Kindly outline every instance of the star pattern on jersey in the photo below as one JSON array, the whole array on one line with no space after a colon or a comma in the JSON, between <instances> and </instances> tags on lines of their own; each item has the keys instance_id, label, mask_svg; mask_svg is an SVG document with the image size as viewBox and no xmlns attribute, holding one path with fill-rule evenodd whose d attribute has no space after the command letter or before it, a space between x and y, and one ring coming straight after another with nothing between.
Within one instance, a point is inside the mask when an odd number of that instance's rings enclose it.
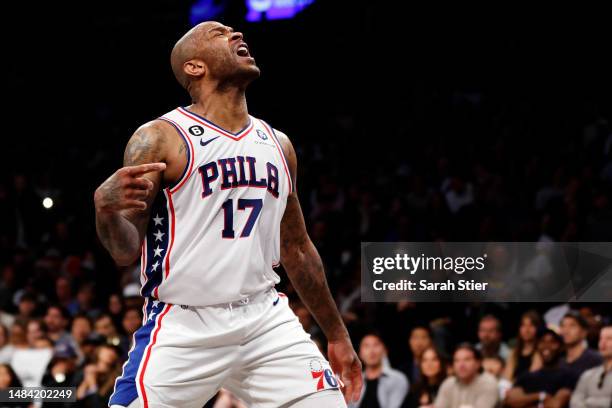
<instances>
[{"instance_id":1,"label":"star pattern on jersey","mask_svg":"<svg viewBox=\"0 0 612 408\"><path fill-rule=\"evenodd\" d=\"M157 267L159 266L159 262L157 261L153 264L152 265L152 271L156 271Z\"/></svg>"},{"instance_id":2,"label":"star pattern on jersey","mask_svg":"<svg viewBox=\"0 0 612 408\"><path fill-rule=\"evenodd\" d=\"M164 249L165 248L160 248L159 245L154 249L154 257L159 256L161 257L161 253Z\"/></svg>"},{"instance_id":3,"label":"star pattern on jersey","mask_svg":"<svg viewBox=\"0 0 612 408\"><path fill-rule=\"evenodd\" d=\"M165 236L165 233L164 233L159 230L157 232L153 234L155 237L155 241L161 241L164 234Z\"/></svg>"},{"instance_id":4,"label":"star pattern on jersey","mask_svg":"<svg viewBox=\"0 0 612 408\"><path fill-rule=\"evenodd\" d=\"M160 302L159 300L154 300L153 303L153 308L157 308Z\"/></svg>"},{"instance_id":5,"label":"star pattern on jersey","mask_svg":"<svg viewBox=\"0 0 612 408\"><path fill-rule=\"evenodd\" d=\"M155 226L160 225L162 225L164 218L159 216L159 214L155 214L157 215L153 218L154 224Z\"/></svg>"},{"instance_id":6,"label":"star pattern on jersey","mask_svg":"<svg viewBox=\"0 0 612 408\"><path fill-rule=\"evenodd\" d=\"M152 311L149 316L148 319L148 321L152 321L154 316L156 313Z\"/></svg>"}]
</instances>

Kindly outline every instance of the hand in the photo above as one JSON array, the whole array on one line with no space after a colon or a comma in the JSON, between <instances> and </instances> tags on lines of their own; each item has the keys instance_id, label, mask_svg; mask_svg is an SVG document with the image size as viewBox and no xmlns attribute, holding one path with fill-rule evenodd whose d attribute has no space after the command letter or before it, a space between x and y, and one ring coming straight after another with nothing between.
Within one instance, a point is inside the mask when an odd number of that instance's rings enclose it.
<instances>
[{"instance_id":1,"label":"hand","mask_svg":"<svg viewBox=\"0 0 612 408\"><path fill-rule=\"evenodd\" d=\"M97 211L106 212L115 212L126 209L138 209L145 210L147 206L146 200L150 192L154 187L153 182L142 176L147 173L155 171L163 171L166 167L166 163L150 163L134 166L124 167L118 170L98 187L95 193L94 198L95 206Z\"/></svg>"},{"instance_id":2,"label":"hand","mask_svg":"<svg viewBox=\"0 0 612 408\"><path fill-rule=\"evenodd\" d=\"M361 394L361 390L363 381L361 367L361 363L353 348L349 338L347 338L337 341L332 341L328 343L328 357L332 370L339 375L341 380L344 384L343 393L347 403L358 401Z\"/></svg>"},{"instance_id":3,"label":"hand","mask_svg":"<svg viewBox=\"0 0 612 408\"><path fill-rule=\"evenodd\" d=\"M95 366L96 365L90 364L84 368L84 377L83 382L87 384L87 387L97 386L97 370Z\"/></svg>"}]
</instances>

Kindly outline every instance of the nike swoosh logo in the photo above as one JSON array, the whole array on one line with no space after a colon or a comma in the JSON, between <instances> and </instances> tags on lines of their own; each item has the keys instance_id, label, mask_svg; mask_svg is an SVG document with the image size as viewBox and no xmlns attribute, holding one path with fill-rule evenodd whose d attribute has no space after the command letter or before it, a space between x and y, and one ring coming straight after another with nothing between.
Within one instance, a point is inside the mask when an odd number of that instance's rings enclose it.
<instances>
[{"instance_id":1,"label":"nike swoosh logo","mask_svg":"<svg viewBox=\"0 0 612 408\"><path fill-rule=\"evenodd\" d=\"M201 146L205 146L211 142L221 136L217 136L217 137L212 138L206 141L202 141L204 140L200 139L200 144Z\"/></svg>"}]
</instances>

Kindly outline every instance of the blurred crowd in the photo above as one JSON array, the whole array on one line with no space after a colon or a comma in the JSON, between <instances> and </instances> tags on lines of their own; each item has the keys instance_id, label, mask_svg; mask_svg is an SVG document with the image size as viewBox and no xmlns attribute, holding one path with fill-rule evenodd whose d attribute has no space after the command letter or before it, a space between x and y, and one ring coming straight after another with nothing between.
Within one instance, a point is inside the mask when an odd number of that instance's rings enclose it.
<instances>
[{"instance_id":1,"label":"blurred crowd","mask_svg":"<svg viewBox=\"0 0 612 408\"><path fill-rule=\"evenodd\" d=\"M405 408L427 407L444 408L474 407L485 408L503 407L516 408L532 407L609 408L612 404L612 324L602 325L601 316L595 320L588 320L588 310L571 310L566 306L552 308L543 317L532 309L521 316L517 333L506 342L503 336L503 322L491 313L480 318L475 342L462 342L451 348L441 346L440 333L430 325L414 326L410 332L407 343L411 357L394 366L390 363L387 344L384 336L375 331L366 332L359 344L359 353L364 365L364 389L360 400L351 407L370 408L374 407ZM589 333L596 333L597 343L594 349L589 343Z\"/></svg>"},{"instance_id":2,"label":"blurred crowd","mask_svg":"<svg viewBox=\"0 0 612 408\"><path fill-rule=\"evenodd\" d=\"M547 122L535 106L522 106L520 98L506 104L483 92L452 89L414 90L405 96L406 120L402 125L370 122L366 116L345 113L321 114L317 123L284 123L280 115L269 120L292 138L299 156L298 188L310 235L323 259L333 295L365 363L366 389L360 407L394 407L388 398L408 406L429 405L438 397L440 406L456 406L462 376L482 378L500 389L495 399L514 407L579 405L577 392L552 400L559 390L580 390L584 375L597 384L601 378L588 369L600 367L610 346L601 327L610 324L610 304L561 305L488 303L484 304L365 304L360 302L360 241L612 241L612 132L605 116L590 106L561 122ZM27 164L22 163L24 144L10 148L0 185L0 388L15 384L34 385L69 384L75 386L82 406L104 406L129 349L132 335L142 320L138 267L116 268L95 237L92 196L95 187L120 165L122 146L137 123L119 121L110 110L97 110L93 119L101 126L90 131L96 144L78 137L65 147L42 140L38 149L29 150ZM573 371L572 380L553 390L530 386L550 381L524 379L543 370L580 361L585 352L591 362ZM325 348L321 332L281 271L281 290L289 294L293 308L308 332ZM602 378L601 389L610 389L609 365ZM390 381L397 385L398 395L384 391ZM581 317L564 319L571 306ZM579 340L567 326L576 321ZM220 395L219 400L234 404L230 395ZM534 392L546 392L541 401L533 399ZM69 120L61 126L71 131Z\"/></svg>"}]
</instances>

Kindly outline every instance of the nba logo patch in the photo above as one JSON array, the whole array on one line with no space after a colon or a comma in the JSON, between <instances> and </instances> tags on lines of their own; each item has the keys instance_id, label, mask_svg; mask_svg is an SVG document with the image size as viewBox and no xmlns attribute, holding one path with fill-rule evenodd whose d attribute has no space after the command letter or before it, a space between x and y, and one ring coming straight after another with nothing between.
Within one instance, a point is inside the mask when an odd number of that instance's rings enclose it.
<instances>
[{"instance_id":1,"label":"nba logo patch","mask_svg":"<svg viewBox=\"0 0 612 408\"><path fill-rule=\"evenodd\" d=\"M338 381L330 368L324 366L322 361L317 359L312 359L309 364L312 378L316 381L316 391L320 391L326 389L334 389L338 388Z\"/></svg>"},{"instance_id":2,"label":"nba logo patch","mask_svg":"<svg viewBox=\"0 0 612 408\"><path fill-rule=\"evenodd\" d=\"M259 137L263 140L267 140L268 138L267 134L261 130L259 129L257 129L256 132Z\"/></svg>"}]
</instances>

